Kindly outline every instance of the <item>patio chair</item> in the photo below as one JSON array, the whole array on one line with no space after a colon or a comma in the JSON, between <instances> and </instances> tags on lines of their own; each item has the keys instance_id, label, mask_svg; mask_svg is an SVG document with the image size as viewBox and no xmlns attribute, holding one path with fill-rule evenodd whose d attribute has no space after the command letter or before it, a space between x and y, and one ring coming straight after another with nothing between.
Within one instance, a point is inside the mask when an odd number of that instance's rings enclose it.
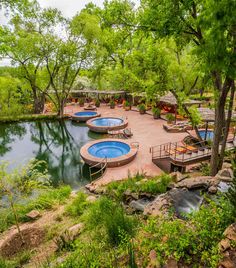
<instances>
[{"instance_id":1,"label":"patio chair","mask_svg":"<svg viewBox=\"0 0 236 268\"><path fill-rule=\"evenodd\" d=\"M133 136L133 134L130 128L126 128L123 130L123 134L125 138L129 138Z\"/></svg>"}]
</instances>

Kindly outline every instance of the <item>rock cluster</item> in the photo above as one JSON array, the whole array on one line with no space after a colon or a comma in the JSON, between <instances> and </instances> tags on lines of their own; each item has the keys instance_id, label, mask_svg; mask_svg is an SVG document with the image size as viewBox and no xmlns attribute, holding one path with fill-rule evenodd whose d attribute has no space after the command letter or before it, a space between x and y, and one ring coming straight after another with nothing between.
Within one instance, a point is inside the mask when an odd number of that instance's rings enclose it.
<instances>
[{"instance_id":1,"label":"rock cluster","mask_svg":"<svg viewBox=\"0 0 236 268\"><path fill-rule=\"evenodd\" d=\"M220 262L218 267L221 268L235 268L236 266L236 223L233 224L232 224L225 230L224 234L225 238L219 243L219 248L222 253L223 257L223 258Z\"/></svg>"}]
</instances>

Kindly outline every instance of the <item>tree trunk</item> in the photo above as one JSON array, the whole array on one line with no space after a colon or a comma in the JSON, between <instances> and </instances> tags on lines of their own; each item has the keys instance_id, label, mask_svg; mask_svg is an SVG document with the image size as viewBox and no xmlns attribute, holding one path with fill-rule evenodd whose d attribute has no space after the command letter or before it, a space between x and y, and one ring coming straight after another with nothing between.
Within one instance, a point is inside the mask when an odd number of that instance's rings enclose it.
<instances>
[{"instance_id":1,"label":"tree trunk","mask_svg":"<svg viewBox=\"0 0 236 268\"><path fill-rule=\"evenodd\" d=\"M20 229L18 215L13 202L13 198L11 196L10 199L10 205L12 209L13 214L14 216L16 225L19 235L21 239L22 244L25 244L25 242L24 238Z\"/></svg>"},{"instance_id":2,"label":"tree trunk","mask_svg":"<svg viewBox=\"0 0 236 268\"><path fill-rule=\"evenodd\" d=\"M235 86L234 81L231 88L230 100L228 109L227 118L224 130L223 139L221 145L221 149L219 159L218 170L220 170L221 169L223 164L224 156L227 140L228 135L230 126L230 122L231 122L233 106L235 91Z\"/></svg>"},{"instance_id":3,"label":"tree trunk","mask_svg":"<svg viewBox=\"0 0 236 268\"><path fill-rule=\"evenodd\" d=\"M60 101L58 115L61 119L62 117L63 119L64 113L65 99L64 99Z\"/></svg>"},{"instance_id":4,"label":"tree trunk","mask_svg":"<svg viewBox=\"0 0 236 268\"><path fill-rule=\"evenodd\" d=\"M221 91L219 86L218 90L220 91L220 95L216 104L215 111L215 118L214 135L212 148L211 163L210 162L211 168L211 176L215 176L216 175L218 171L219 159L219 146L222 139L222 130L225 126L225 109L226 99L232 82L231 79L227 78L226 79Z\"/></svg>"},{"instance_id":5,"label":"tree trunk","mask_svg":"<svg viewBox=\"0 0 236 268\"><path fill-rule=\"evenodd\" d=\"M39 114L43 113L44 109L45 100L45 96L42 92L42 95L41 93L39 97L36 92L36 91L33 92L34 104L34 112L35 114Z\"/></svg>"}]
</instances>

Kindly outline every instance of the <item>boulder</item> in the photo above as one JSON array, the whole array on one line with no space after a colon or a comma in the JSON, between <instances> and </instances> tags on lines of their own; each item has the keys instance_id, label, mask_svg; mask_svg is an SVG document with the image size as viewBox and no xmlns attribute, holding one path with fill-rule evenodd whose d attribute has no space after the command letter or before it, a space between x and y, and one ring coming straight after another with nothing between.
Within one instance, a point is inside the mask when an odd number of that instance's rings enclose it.
<instances>
[{"instance_id":1,"label":"boulder","mask_svg":"<svg viewBox=\"0 0 236 268\"><path fill-rule=\"evenodd\" d=\"M224 234L224 236L230 240L236 241L236 223L232 224L228 227L226 229L223 234Z\"/></svg>"},{"instance_id":2,"label":"boulder","mask_svg":"<svg viewBox=\"0 0 236 268\"><path fill-rule=\"evenodd\" d=\"M162 194L158 196L153 201L146 206L145 205L144 211L144 215L160 216L167 213L168 208L171 206L171 201L169 196L167 195L169 194Z\"/></svg>"},{"instance_id":3,"label":"boulder","mask_svg":"<svg viewBox=\"0 0 236 268\"><path fill-rule=\"evenodd\" d=\"M213 178L210 176L199 176L201 177L188 178L183 180L176 184L176 187L179 188L185 188L189 189L200 188L208 188L213 182Z\"/></svg>"},{"instance_id":4,"label":"boulder","mask_svg":"<svg viewBox=\"0 0 236 268\"><path fill-rule=\"evenodd\" d=\"M145 206L141 203L137 201L133 200L132 200L129 205L133 210L138 211L142 211L143 213Z\"/></svg>"},{"instance_id":5,"label":"boulder","mask_svg":"<svg viewBox=\"0 0 236 268\"><path fill-rule=\"evenodd\" d=\"M126 201L132 200L135 199L133 200L138 200L139 196L137 193L133 192L132 193L130 189L128 189L124 192L124 196Z\"/></svg>"},{"instance_id":6,"label":"boulder","mask_svg":"<svg viewBox=\"0 0 236 268\"><path fill-rule=\"evenodd\" d=\"M230 248L230 241L227 239L223 239L219 244L219 248L221 252L223 252Z\"/></svg>"},{"instance_id":7,"label":"boulder","mask_svg":"<svg viewBox=\"0 0 236 268\"><path fill-rule=\"evenodd\" d=\"M149 260L150 260L146 268L157 268L161 267L159 262L157 258L157 255L155 250L151 250L149 254Z\"/></svg>"},{"instance_id":8,"label":"boulder","mask_svg":"<svg viewBox=\"0 0 236 268\"><path fill-rule=\"evenodd\" d=\"M172 181L177 182L177 183L187 178L188 175L185 175L181 173L178 171L170 173L170 175L172 179Z\"/></svg>"},{"instance_id":9,"label":"boulder","mask_svg":"<svg viewBox=\"0 0 236 268\"><path fill-rule=\"evenodd\" d=\"M79 223L75 225L74 225L68 229L63 232L60 236L61 240L68 242L73 241L74 241L76 237L80 234L84 226L84 224L83 223Z\"/></svg>"},{"instance_id":10,"label":"boulder","mask_svg":"<svg viewBox=\"0 0 236 268\"><path fill-rule=\"evenodd\" d=\"M225 168L221 170L217 173L216 177L219 177L217 176L221 177L232 178L232 180L234 176L233 174L233 170L230 168Z\"/></svg>"},{"instance_id":11,"label":"boulder","mask_svg":"<svg viewBox=\"0 0 236 268\"><path fill-rule=\"evenodd\" d=\"M34 220L39 219L37 218L41 217L41 215L39 211L37 210L33 210L26 214L26 215L29 219Z\"/></svg>"},{"instance_id":12,"label":"boulder","mask_svg":"<svg viewBox=\"0 0 236 268\"><path fill-rule=\"evenodd\" d=\"M232 168L232 164L227 162L224 162L222 166L222 169L231 169Z\"/></svg>"},{"instance_id":13,"label":"boulder","mask_svg":"<svg viewBox=\"0 0 236 268\"><path fill-rule=\"evenodd\" d=\"M216 194L218 190L217 186L210 186L208 190L208 193L212 194Z\"/></svg>"},{"instance_id":14,"label":"boulder","mask_svg":"<svg viewBox=\"0 0 236 268\"><path fill-rule=\"evenodd\" d=\"M235 268L236 266L236 260L234 258L236 257L226 256L225 256L222 261L221 260L218 267L221 268Z\"/></svg>"}]
</instances>

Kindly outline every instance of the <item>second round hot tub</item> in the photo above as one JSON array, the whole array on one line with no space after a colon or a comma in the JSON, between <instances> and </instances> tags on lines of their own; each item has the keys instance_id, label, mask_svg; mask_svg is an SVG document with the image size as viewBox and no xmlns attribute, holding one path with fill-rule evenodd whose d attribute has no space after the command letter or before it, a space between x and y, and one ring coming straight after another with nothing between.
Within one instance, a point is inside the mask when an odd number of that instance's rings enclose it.
<instances>
[{"instance_id":1,"label":"second round hot tub","mask_svg":"<svg viewBox=\"0 0 236 268\"><path fill-rule=\"evenodd\" d=\"M73 115L72 116L72 120L82 122L86 122L87 120L95 118L100 116L101 115L97 112L93 111L81 111L83 112L78 112Z\"/></svg>"},{"instance_id":2,"label":"second round hot tub","mask_svg":"<svg viewBox=\"0 0 236 268\"><path fill-rule=\"evenodd\" d=\"M85 162L86 163L90 165L93 165L101 163L105 159L108 167L116 167L127 164L133 160L137 153L137 147L125 141L117 139L101 139L103 140L95 141L91 142L83 146L80 151L81 156Z\"/></svg>"},{"instance_id":3,"label":"second round hot tub","mask_svg":"<svg viewBox=\"0 0 236 268\"><path fill-rule=\"evenodd\" d=\"M128 125L128 121L125 119L117 117L103 117L99 118L91 119L87 121L87 125L91 131L102 133L107 133L108 131L124 129Z\"/></svg>"}]
</instances>

